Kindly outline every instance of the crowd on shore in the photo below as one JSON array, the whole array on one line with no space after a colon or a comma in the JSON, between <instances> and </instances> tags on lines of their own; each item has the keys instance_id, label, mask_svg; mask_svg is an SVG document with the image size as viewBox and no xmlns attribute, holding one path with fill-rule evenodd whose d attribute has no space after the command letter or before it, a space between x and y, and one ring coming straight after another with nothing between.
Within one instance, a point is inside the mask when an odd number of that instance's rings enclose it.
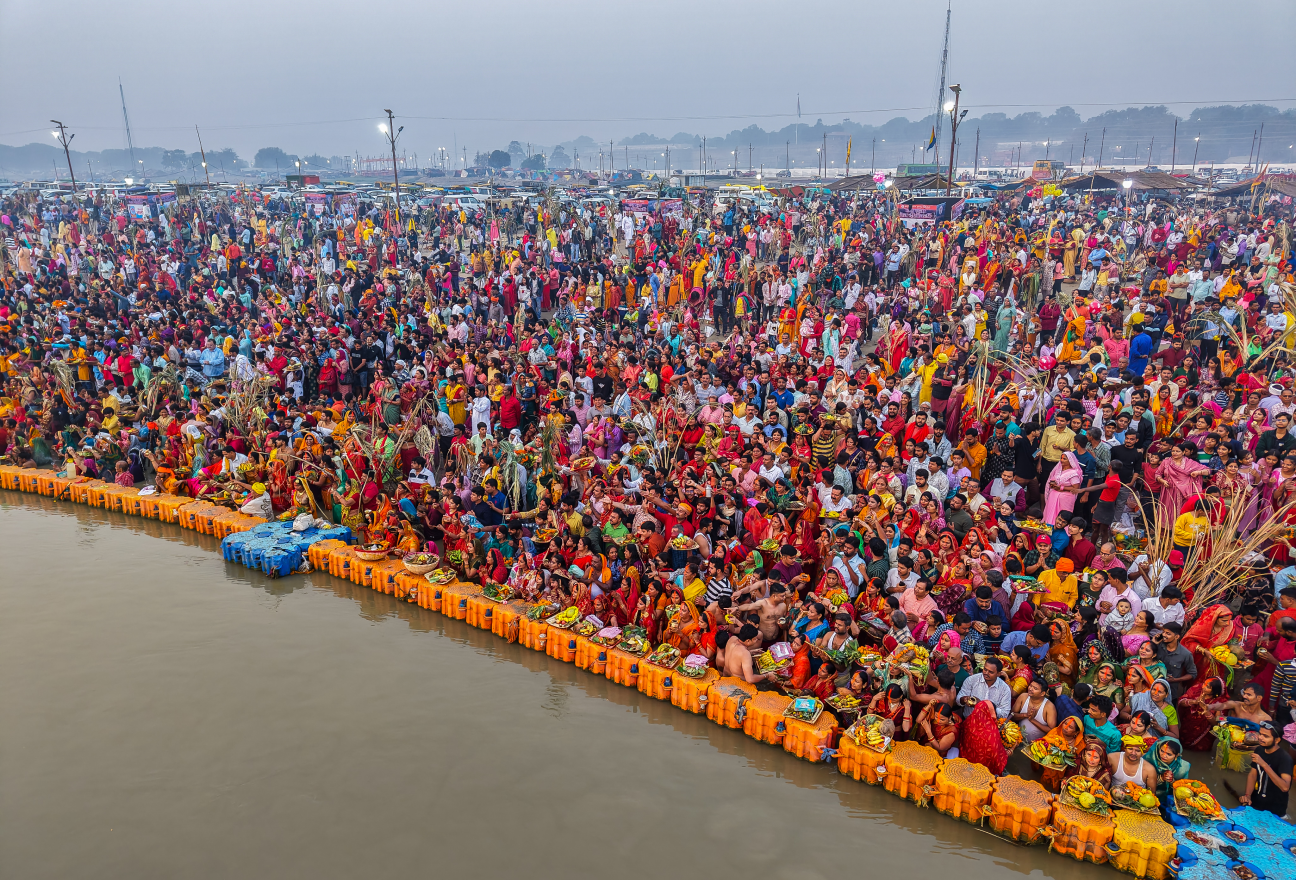
<instances>
[{"instance_id":1,"label":"crowd on shore","mask_svg":"<svg viewBox=\"0 0 1296 880\"><path fill-rule=\"evenodd\" d=\"M48 202L23 192L1 203L0 450L4 461L213 500L270 519L309 515L349 526L360 543L439 556L464 576L624 629L760 687L849 703L889 721L896 735L1005 771L1004 723L1071 756L1067 771L1041 777L1056 789L1069 774L1169 793L1231 725L1253 750L1241 800L1286 815L1296 699L1296 299L1291 264L1291 199L1264 198L1235 205L1031 189L1010 191L938 223L901 224L888 194L809 191L766 213L690 198L678 213L637 213L550 199L473 216L444 206L405 216L362 202L354 214L302 213L244 190L233 197L151 207L140 217L101 197ZM788 658L766 672L771 645Z\"/></svg>"}]
</instances>

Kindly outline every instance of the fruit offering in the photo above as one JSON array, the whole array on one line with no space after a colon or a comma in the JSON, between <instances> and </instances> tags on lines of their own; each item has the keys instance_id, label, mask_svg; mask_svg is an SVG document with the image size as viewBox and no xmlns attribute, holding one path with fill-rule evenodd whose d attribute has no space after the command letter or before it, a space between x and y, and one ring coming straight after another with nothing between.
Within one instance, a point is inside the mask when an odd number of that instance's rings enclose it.
<instances>
[{"instance_id":1,"label":"fruit offering","mask_svg":"<svg viewBox=\"0 0 1296 880\"><path fill-rule=\"evenodd\" d=\"M1114 806L1143 813L1155 814L1159 812L1159 800L1153 792L1144 787L1132 782L1126 782L1114 787L1111 793Z\"/></svg>"},{"instance_id":2,"label":"fruit offering","mask_svg":"<svg viewBox=\"0 0 1296 880\"><path fill-rule=\"evenodd\" d=\"M1097 780L1081 776L1073 776L1066 780L1061 793L1063 802L1098 815L1108 815L1111 809L1112 797Z\"/></svg>"},{"instance_id":3,"label":"fruit offering","mask_svg":"<svg viewBox=\"0 0 1296 880\"><path fill-rule=\"evenodd\" d=\"M1205 784L1194 780L1184 779L1175 781L1173 791L1175 810L1191 821L1201 823L1223 819L1224 814L1218 802Z\"/></svg>"},{"instance_id":4,"label":"fruit offering","mask_svg":"<svg viewBox=\"0 0 1296 880\"><path fill-rule=\"evenodd\" d=\"M1006 721L1000 726L1001 741L1006 749L1011 750L1017 746L1022 741L1023 737L1020 727L1014 722L1010 721Z\"/></svg>"}]
</instances>

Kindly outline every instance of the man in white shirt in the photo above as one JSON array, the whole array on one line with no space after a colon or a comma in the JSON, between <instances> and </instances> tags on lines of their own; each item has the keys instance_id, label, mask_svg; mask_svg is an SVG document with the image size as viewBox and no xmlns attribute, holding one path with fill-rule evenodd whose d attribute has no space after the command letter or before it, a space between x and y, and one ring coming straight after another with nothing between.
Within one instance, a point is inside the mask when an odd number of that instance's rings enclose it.
<instances>
[{"instance_id":1,"label":"man in white shirt","mask_svg":"<svg viewBox=\"0 0 1296 880\"><path fill-rule=\"evenodd\" d=\"M1002 669L1002 663L997 657L989 657L984 661L982 671L968 676L957 695L958 705L962 707L965 715L969 717L979 702L988 700L992 702L999 718L1006 719L1010 716L1012 700L1012 689L1000 676Z\"/></svg>"},{"instance_id":2,"label":"man in white shirt","mask_svg":"<svg viewBox=\"0 0 1296 880\"><path fill-rule=\"evenodd\" d=\"M1145 601L1142 606L1142 610L1150 611L1158 629L1170 621L1183 624L1185 617L1182 592L1175 586L1171 585L1164 588L1159 596Z\"/></svg>"}]
</instances>

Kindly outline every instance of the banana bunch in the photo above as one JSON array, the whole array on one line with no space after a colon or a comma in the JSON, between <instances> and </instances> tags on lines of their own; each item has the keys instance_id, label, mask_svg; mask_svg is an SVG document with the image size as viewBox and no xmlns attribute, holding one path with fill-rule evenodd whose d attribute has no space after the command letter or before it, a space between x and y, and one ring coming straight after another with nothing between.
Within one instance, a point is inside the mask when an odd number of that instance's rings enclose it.
<instances>
[{"instance_id":1,"label":"banana bunch","mask_svg":"<svg viewBox=\"0 0 1296 880\"><path fill-rule=\"evenodd\" d=\"M1235 666L1237 662L1236 656L1231 652L1227 646L1220 645L1211 649L1210 653L1212 657L1229 667Z\"/></svg>"},{"instance_id":2,"label":"banana bunch","mask_svg":"<svg viewBox=\"0 0 1296 880\"><path fill-rule=\"evenodd\" d=\"M1020 727L1014 722L1008 721L1003 724L1000 730L1001 738L1003 744L1005 748L1011 750L1022 741L1023 737Z\"/></svg>"},{"instance_id":3,"label":"banana bunch","mask_svg":"<svg viewBox=\"0 0 1296 880\"><path fill-rule=\"evenodd\" d=\"M549 618L548 622L553 625L561 627L569 626L577 620L580 612L578 606L570 606Z\"/></svg>"},{"instance_id":4,"label":"banana bunch","mask_svg":"<svg viewBox=\"0 0 1296 880\"><path fill-rule=\"evenodd\" d=\"M882 748L885 742L885 738L882 733L882 729L881 722L876 722L866 730L865 737L867 745L876 749Z\"/></svg>"}]
</instances>

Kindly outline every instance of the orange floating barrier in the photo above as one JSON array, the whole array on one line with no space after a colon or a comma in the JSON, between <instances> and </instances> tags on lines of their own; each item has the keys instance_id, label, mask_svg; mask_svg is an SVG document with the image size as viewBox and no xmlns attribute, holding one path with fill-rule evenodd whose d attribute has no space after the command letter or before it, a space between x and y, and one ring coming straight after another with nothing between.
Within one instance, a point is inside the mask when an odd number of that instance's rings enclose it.
<instances>
[{"instance_id":1,"label":"orange floating barrier","mask_svg":"<svg viewBox=\"0 0 1296 880\"><path fill-rule=\"evenodd\" d=\"M54 476L56 472L46 469L20 469L19 480L19 489L24 492L34 494L40 494L40 480L43 478L49 478Z\"/></svg>"},{"instance_id":2,"label":"orange floating barrier","mask_svg":"<svg viewBox=\"0 0 1296 880\"><path fill-rule=\"evenodd\" d=\"M747 715L747 704L757 693L756 686L734 677L721 677L712 686L708 693L706 712L708 718L719 725L735 729L742 729Z\"/></svg>"},{"instance_id":3,"label":"orange floating barrier","mask_svg":"<svg viewBox=\"0 0 1296 880\"><path fill-rule=\"evenodd\" d=\"M90 494L95 487L106 485L103 481L97 480L86 480L86 481L74 483L70 488L69 495L72 501L84 504L91 504ZM15 477L15 485L11 486L6 483L5 488L17 488ZM159 499L166 496L157 496Z\"/></svg>"},{"instance_id":4,"label":"orange floating barrier","mask_svg":"<svg viewBox=\"0 0 1296 880\"><path fill-rule=\"evenodd\" d=\"M20 490L20 483L21 469L15 466L8 465L0 466L0 488L12 490Z\"/></svg>"},{"instance_id":5,"label":"orange floating barrier","mask_svg":"<svg viewBox=\"0 0 1296 880\"><path fill-rule=\"evenodd\" d=\"M331 575L347 580L351 580L350 573L351 566L359 563L352 547L347 545L340 545L330 550L327 562L327 569Z\"/></svg>"},{"instance_id":6,"label":"orange floating barrier","mask_svg":"<svg viewBox=\"0 0 1296 880\"><path fill-rule=\"evenodd\" d=\"M879 752L859 744L852 738L843 736L840 740L837 757L839 771L853 779L873 785L880 784L883 776L878 773L879 768L885 767L888 753Z\"/></svg>"},{"instance_id":7,"label":"orange floating barrier","mask_svg":"<svg viewBox=\"0 0 1296 880\"><path fill-rule=\"evenodd\" d=\"M549 625L545 647L545 652L550 656L563 662L575 663L577 647L579 637L573 629L564 628Z\"/></svg>"},{"instance_id":8,"label":"orange floating barrier","mask_svg":"<svg viewBox=\"0 0 1296 880\"><path fill-rule=\"evenodd\" d=\"M1115 825L1111 817L1098 815L1064 803L1059 800L1053 804L1052 835L1052 851L1097 864L1105 864L1110 856L1106 847L1114 838Z\"/></svg>"},{"instance_id":9,"label":"orange floating barrier","mask_svg":"<svg viewBox=\"0 0 1296 880\"><path fill-rule=\"evenodd\" d=\"M496 603L480 593L475 593L467 597L467 606L464 620L470 625L480 629L490 630L492 627L494 611Z\"/></svg>"},{"instance_id":10,"label":"orange floating barrier","mask_svg":"<svg viewBox=\"0 0 1296 880\"><path fill-rule=\"evenodd\" d=\"M772 745L783 745L788 728L783 713L792 704L792 698L781 694L769 692L759 692L748 702L742 730L750 737Z\"/></svg>"},{"instance_id":11,"label":"orange floating barrier","mask_svg":"<svg viewBox=\"0 0 1296 880\"><path fill-rule=\"evenodd\" d=\"M468 612L468 598L477 592L477 588L470 584L459 582L454 582L444 586L442 605L444 615L460 620L466 619Z\"/></svg>"},{"instance_id":12,"label":"orange floating barrier","mask_svg":"<svg viewBox=\"0 0 1296 880\"><path fill-rule=\"evenodd\" d=\"M840 730L834 715L825 709L814 723L791 718L785 719L786 732L783 742L784 750L805 760L815 762L823 760L825 750L831 750L835 738Z\"/></svg>"},{"instance_id":13,"label":"orange floating barrier","mask_svg":"<svg viewBox=\"0 0 1296 880\"><path fill-rule=\"evenodd\" d=\"M438 584L434 584L429 581L426 588L420 588L419 595L419 606L443 614L444 585Z\"/></svg>"},{"instance_id":14,"label":"orange floating barrier","mask_svg":"<svg viewBox=\"0 0 1296 880\"><path fill-rule=\"evenodd\" d=\"M156 496L154 503L158 511L158 519L170 523L177 523L179 519L179 510L193 501L183 496L167 495Z\"/></svg>"},{"instance_id":15,"label":"orange floating barrier","mask_svg":"<svg viewBox=\"0 0 1296 880\"><path fill-rule=\"evenodd\" d=\"M545 653L548 640L550 626L545 619L533 620L524 617L520 622L519 642L525 647Z\"/></svg>"},{"instance_id":16,"label":"orange floating barrier","mask_svg":"<svg viewBox=\"0 0 1296 880\"><path fill-rule=\"evenodd\" d=\"M328 557L336 549L347 546L343 541L336 539L325 539L314 543L307 549L307 558L314 569L328 571Z\"/></svg>"},{"instance_id":17,"label":"orange floating barrier","mask_svg":"<svg viewBox=\"0 0 1296 880\"><path fill-rule=\"evenodd\" d=\"M701 678L694 678L678 673L674 675L670 698L672 705L695 714L706 714L709 698L709 691L713 684L721 678L719 674L714 668L707 668Z\"/></svg>"},{"instance_id":18,"label":"orange floating barrier","mask_svg":"<svg viewBox=\"0 0 1296 880\"><path fill-rule=\"evenodd\" d=\"M521 622L532 605L522 600L513 600L509 602L497 605L493 612L491 631L496 635L511 643L519 641ZM548 639L553 639L553 633L549 632Z\"/></svg>"},{"instance_id":19,"label":"orange floating barrier","mask_svg":"<svg viewBox=\"0 0 1296 880\"><path fill-rule=\"evenodd\" d=\"M643 659L618 648L608 650L605 671L606 677L613 682L636 689L642 660Z\"/></svg>"},{"instance_id":20,"label":"orange floating barrier","mask_svg":"<svg viewBox=\"0 0 1296 880\"><path fill-rule=\"evenodd\" d=\"M658 700L669 701L677 673L674 669L658 665L645 660L640 662L637 689L645 695Z\"/></svg>"},{"instance_id":21,"label":"orange floating barrier","mask_svg":"<svg viewBox=\"0 0 1296 880\"><path fill-rule=\"evenodd\" d=\"M1041 844L1045 841L1052 813L1053 795L1037 782L1014 776L1003 776L996 780L989 807L990 813L988 820L991 830L1016 842L1028 845Z\"/></svg>"},{"instance_id":22,"label":"orange floating barrier","mask_svg":"<svg viewBox=\"0 0 1296 880\"><path fill-rule=\"evenodd\" d=\"M89 492L87 498L88 503L93 507L102 508L106 506L106 499L108 494L112 491L117 488L115 484L104 482L99 482L96 484L92 484Z\"/></svg>"},{"instance_id":23,"label":"orange floating barrier","mask_svg":"<svg viewBox=\"0 0 1296 880\"><path fill-rule=\"evenodd\" d=\"M986 767L960 757L945 760L936 775L934 785L936 792L931 799L931 803L939 812L977 825L981 825L984 817L983 808L990 803L995 777Z\"/></svg>"},{"instance_id":24,"label":"orange floating barrier","mask_svg":"<svg viewBox=\"0 0 1296 880\"><path fill-rule=\"evenodd\" d=\"M402 567L394 576L394 590L393 594L398 600L417 603L418 599L418 589L431 586L422 575L416 575Z\"/></svg>"},{"instance_id":25,"label":"orange floating barrier","mask_svg":"<svg viewBox=\"0 0 1296 880\"><path fill-rule=\"evenodd\" d=\"M396 587L396 578L399 574L407 572L402 561L398 560L385 560L373 564L370 570L370 586L375 590L390 595L394 595Z\"/></svg>"},{"instance_id":26,"label":"orange floating barrier","mask_svg":"<svg viewBox=\"0 0 1296 880\"><path fill-rule=\"evenodd\" d=\"M1153 880L1163 880L1170 875L1169 864L1177 855L1177 844L1173 827L1158 815L1150 815L1117 808L1111 817L1114 825L1113 840L1106 847L1111 865L1121 871L1142 878Z\"/></svg>"},{"instance_id":27,"label":"orange floating barrier","mask_svg":"<svg viewBox=\"0 0 1296 880\"><path fill-rule=\"evenodd\" d=\"M936 777L943 764L943 760L935 749L912 742L899 742L894 744L885 765L886 771L883 777L883 787L897 796L919 803L930 794L927 790L932 787Z\"/></svg>"},{"instance_id":28,"label":"orange floating barrier","mask_svg":"<svg viewBox=\"0 0 1296 880\"><path fill-rule=\"evenodd\" d=\"M205 502L191 501L177 509L175 522L185 528L198 531L200 527L199 516L208 506ZM92 506L105 506L103 499L96 505L93 499L96 496L92 495Z\"/></svg>"},{"instance_id":29,"label":"orange floating barrier","mask_svg":"<svg viewBox=\"0 0 1296 880\"><path fill-rule=\"evenodd\" d=\"M579 668L585 669L597 675L605 675L609 649L605 646L593 641L587 637L578 635L574 663Z\"/></svg>"}]
</instances>

